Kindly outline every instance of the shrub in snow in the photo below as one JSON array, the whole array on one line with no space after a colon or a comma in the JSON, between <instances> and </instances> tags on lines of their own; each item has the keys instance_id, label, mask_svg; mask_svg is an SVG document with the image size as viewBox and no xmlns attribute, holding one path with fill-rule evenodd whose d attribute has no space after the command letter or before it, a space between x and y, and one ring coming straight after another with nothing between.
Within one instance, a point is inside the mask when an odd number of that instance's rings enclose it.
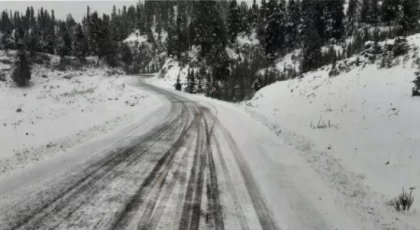
<instances>
[{"instance_id":1,"label":"shrub in snow","mask_svg":"<svg viewBox=\"0 0 420 230\"><path fill-rule=\"evenodd\" d=\"M6 81L6 74L3 72L1 72L0 75L0 81Z\"/></svg>"},{"instance_id":2,"label":"shrub in snow","mask_svg":"<svg viewBox=\"0 0 420 230\"><path fill-rule=\"evenodd\" d=\"M339 69L338 71L336 64L336 62L335 59L332 65L331 69L329 73L329 76L332 77L339 75Z\"/></svg>"},{"instance_id":3,"label":"shrub in snow","mask_svg":"<svg viewBox=\"0 0 420 230\"><path fill-rule=\"evenodd\" d=\"M410 188L410 193L407 193L403 187L402 192L399 196L399 197L394 200L394 206L397 211L409 211L414 201L414 197L412 195L412 190L415 188Z\"/></svg>"},{"instance_id":4,"label":"shrub in snow","mask_svg":"<svg viewBox=\"0 0 420 230\"><path fill-rule=\"evenodd\" d=\"M20 50L17 54L17 56L14 69L11 77L15 83L19 86L26 86L31 78L31 72L29 64L26 56L26 52L22 50Z\"/></svg>"},{"instance_id":5,"label":"shrub in snow","mask_svg":"<svg viewBox=\"0 0 420 230\"><path fill-rule=\"evenodd\" d=\"M176 81L175 88L176 90L181 91L182 89L182 85L180 81L180 77L179 74Z\"/></svg>"},{"instance_id":6,"label":"shrub in snow","mask_svg":"<svg viewBox=\"0 0 420 230\"><path fill-rule=\"evenodd\" d=\"M392 51L395 58L396 57L407 54L408 50L409 50L409 46L406 38L404 37L396 37L394 43Z\"/></svg>"},{"instance_id":7,"label":"shrub in snow","mask_svg":"<svg viewBox=\"0 0 420 230\"><path fill-rule=\"evenodd\" d=\"M420 96L420 69L419 59L416 60L416 61L418 65L418 69L419 69L417 72L415 72L416 77L414 81L413 82L415 85L412 90L412 94L413 98L415 96Z\"/></svg>"}]
</instances>

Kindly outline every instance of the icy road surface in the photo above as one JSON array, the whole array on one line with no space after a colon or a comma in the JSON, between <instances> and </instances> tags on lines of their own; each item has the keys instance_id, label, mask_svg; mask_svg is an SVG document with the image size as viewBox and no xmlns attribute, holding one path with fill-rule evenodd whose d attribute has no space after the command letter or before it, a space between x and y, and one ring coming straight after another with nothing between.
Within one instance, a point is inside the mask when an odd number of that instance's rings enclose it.
<instances>
[{"instance_id":1,"label":"icy road surface","mask_svg":"<svg viewBox=\"0 0 420 230\"><path fill-rule=\"evenodd\" d=\"M44 175L36 180L31 180L25 185L13 186L13 178L9 178L0 184L2 194L0 220L0 229L192 229L279 229L257 184L239 150L237 145L225 127L218 121L216 107L205 107L184 97L145 84L145 87L167 98L170 109L166 116L145 134L139 134L144 127L144 123L125 131L125 136L114 143L99 153L85 152L83 160L78 160L56 172L40 173ZM15 180L25 177L19 174Z\"/></svg>"},{"instance_id":2,"label":"icy road surface","mask_svg":"<svg viewBox=\"0 0 420 230\"><path fill-rule=\"evenodd\" d=\"M76 148L71 152L37 164L23 171L0 179L0 229L253 229L316 229L323 230L334 229L338 226L342 229L374 229L365 226L359 227L357 219L329 199L321 199L329 196L329 191L319 177L289 148L264 127L256 123L244 113L224 103L155 87L140 80L137 86L157 95L164 102L152 111L145 111L138 123L104 138Z\"/></svg>"}]
</instances>

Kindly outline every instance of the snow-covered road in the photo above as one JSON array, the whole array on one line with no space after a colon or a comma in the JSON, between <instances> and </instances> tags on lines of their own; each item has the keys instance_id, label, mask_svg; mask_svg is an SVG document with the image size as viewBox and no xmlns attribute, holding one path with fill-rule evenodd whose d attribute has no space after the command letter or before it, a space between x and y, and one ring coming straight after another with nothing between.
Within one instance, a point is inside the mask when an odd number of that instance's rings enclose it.
<instances>
[{"instance_id":1,"label":"snow-covered road","mask_svg":"<svg viewBox=\"0 0 420 230\"><path fill-rule=\"evenodd\" d=\"M329 191L323 183L292 150L261 125L253 121L248 115L225 103L162 89L140 81L137 86L156 94L163 102L136 124L105 138L82 146L65 155L60 155L0 180L0 229L300 229L374 229L360 225L354 216L328 199Z\"/></svg>"},{"instance_id":2,"label":"snow-covered road","mask_svg":"<svg viewBox=\"0 0 420 230\"><path fill-rule=\"evenodd\" d=\"M124 134L76 151L65 159L54 159L15 175L3 179L0 183L1 200L0 229L70 229L106 229L110 228L125 229L205 229L209 228L222 229L279 229L252 173L227 129L217 120L217 107L207 107L179 95L148 85L143 85L169 101L147 119L128 130L124 130ZM153 125L149 124L148 120L153 118Z\"/></svg>"}]
</instances>

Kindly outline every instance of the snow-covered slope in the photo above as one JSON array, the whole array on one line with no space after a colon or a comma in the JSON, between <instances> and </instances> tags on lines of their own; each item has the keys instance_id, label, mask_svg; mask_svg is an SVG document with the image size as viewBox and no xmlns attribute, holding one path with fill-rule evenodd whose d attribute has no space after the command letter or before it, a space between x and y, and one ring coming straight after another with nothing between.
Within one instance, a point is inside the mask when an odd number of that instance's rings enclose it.
<instances>
[{"instance_id":1,"label":"snow-covered slope","mask_svg":"<svg viewBox=\"0 0 420 230\"><path fill-rule=\"evenodd\" d=\"M63 153L77 145L90 141L127 125L139 119L146 109L151 110L160 104L160 100L146 92L141 91L129 85L135 78L119 74L116 70L88 68L78 71L72 71L62 72L36 65L32 69L31 86L24 88L17 88L9 78L10 71L5 71L8 78L6 82L0 81L0 175L26 166L34 161L39 161L58 153ZM11 69L11 66L3 63L2 69ZM4 55L2 60L7 59ZM7 58L12 60L13 56Z\"/></svg>"},{"instance_id":2,"label":"snow-covered slope","mask_svg":"<svg viewBox=\"0 0 420 230\"><path fill-rule=\"evenodd\" d=\"M411 93L416 67L411 58L404 61L402 56L397 65L389 69L378 69L377 65L367 65L353 68L350 72L345 72L334 78L328 77L328 68L305 74L304 78L275 83L257 92L253 99L243 104L246 110L253 116L265 124L287 143L296 147L310 166L317 171L337 194L333 199L339 203L344 203L351 210L358 212L363 218L374 222L383 229L420 229L419 201L415 202L409 213L398 213L387 202L399 195L403 187L407 190L411 187L418 187L412 192L416 198L420 197L420 168L418 164L420 157L418 150L420 146L420 121L417 116L420 112L420 99L411 97ZM408 38L411 45L418 45L420 41L420 34ZM411 51L411 55L419 51Z\"/></svg>"}]
</instances>

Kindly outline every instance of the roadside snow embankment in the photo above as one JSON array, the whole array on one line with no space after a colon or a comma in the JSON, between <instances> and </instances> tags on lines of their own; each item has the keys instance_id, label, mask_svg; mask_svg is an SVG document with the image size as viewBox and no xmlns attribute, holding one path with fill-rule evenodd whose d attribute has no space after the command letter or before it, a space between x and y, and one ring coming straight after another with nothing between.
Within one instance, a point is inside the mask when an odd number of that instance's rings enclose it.
<instances>
[{"instance_id":1,"label":"roadside snow embankment","mask_svg":"<svg viewBox=\"0 0 420 230\"><path fill-rule=\"evenodd\" d=\"M389 69L380 69L375 65L368 65L355 68L334 78L328 77L328 70L320 70L306 74L304 78L275 83L257 92L253 99L244 103L244 107L252 116L261 121L287 143L296 147L302 156L338 194L335 198L338 203L344 203L349 208L353 208L364 219L373 221L383 229L420 229L419 203L415 201L409 213L405 214L396 212L387 202L399 195L403 187L407 190L411 187L418 187L413 192L415 198L420 197L420 167L415 163L420 162L418 151L420 147L420 121L417 117L420 112L420 99L411 97L415 68L412 59L406 62L401 59L401 63ZM416 40L411 37L410 42L416 44Z\"/></svg>"},{"instance_id":2,"label":"roadside snow embankment","mask_svg":"<svg viewBox=\"0 0 420 230\"><path fill-rule=\"evenodd\" d=\"M108 76L107 71L103 69L87 69L83 71L76 71L66 72L54 71L35 65L32 71L31 86L24 88L18 88L10 81L0 82L0 175L28 166L31 162L43 160L56 154L64 152L78 145L101 137L138 120L146 110L151 110L160 104L160 100L150 94L129 85L137 80L132 77L116 75Z\"/></svg>"}]
</instances>

